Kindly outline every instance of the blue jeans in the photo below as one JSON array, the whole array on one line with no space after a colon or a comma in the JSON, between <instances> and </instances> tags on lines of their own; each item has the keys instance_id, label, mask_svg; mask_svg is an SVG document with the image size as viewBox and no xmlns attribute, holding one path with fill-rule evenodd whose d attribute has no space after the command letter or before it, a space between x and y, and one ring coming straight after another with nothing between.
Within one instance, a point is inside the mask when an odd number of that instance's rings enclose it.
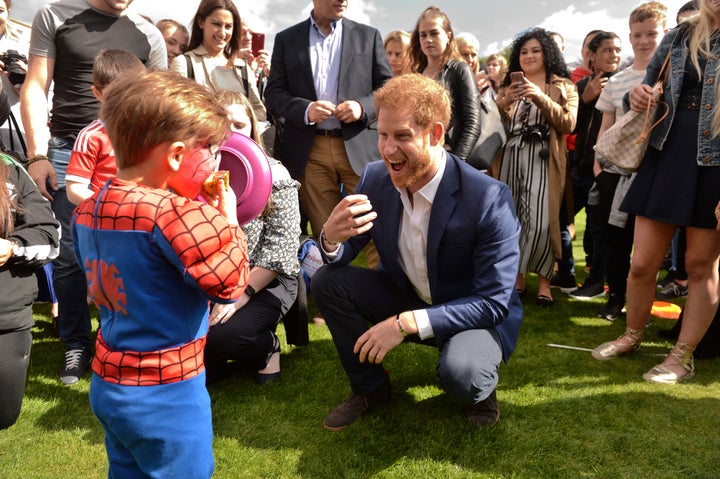
<instances>
[{"instance_id":1,"label":"blue jeans","mask_svg":"<svg viewBox=\"0 0 720 479\"><path fill-rule=\"evenodd\" d=\"M60 337L67 349L82 347L89 349L92 343L90 339L91 325L87 300L87 286L85 273L76 260L70 228L70 222L75 205L68 200L65 185L65 173L73 145L71 141L54 137L49 141L48 154L49 158L55 168L60 188L53 193L52 209L61 225L60 255L53 261L53 284L58 301L58 308L59 314L57 324Z\"/></svg>"}]
</instances>

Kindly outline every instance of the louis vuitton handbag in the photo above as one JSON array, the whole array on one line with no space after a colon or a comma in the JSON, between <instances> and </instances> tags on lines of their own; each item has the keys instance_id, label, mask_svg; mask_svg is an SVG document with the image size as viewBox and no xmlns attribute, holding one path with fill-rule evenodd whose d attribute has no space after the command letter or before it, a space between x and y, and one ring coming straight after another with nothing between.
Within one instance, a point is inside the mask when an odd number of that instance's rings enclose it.
<instances>
[{"instance_id":1,"label":"louis vuitton handbag","mask_svg":"<svg viewBox=\"0 0 720 479\"><path fill-rule=\"evenodd\" d=\"M669 112L669 106L662 100L664 87L670 68L669 62L670 52L668 52L653 89L653 100L644 112L629 111L600 136L594 148L598 154L620 168L633 172L638 169L646 153L649 142L649 136L653 129L665 119Z\"/></svg>"}]
</instances>

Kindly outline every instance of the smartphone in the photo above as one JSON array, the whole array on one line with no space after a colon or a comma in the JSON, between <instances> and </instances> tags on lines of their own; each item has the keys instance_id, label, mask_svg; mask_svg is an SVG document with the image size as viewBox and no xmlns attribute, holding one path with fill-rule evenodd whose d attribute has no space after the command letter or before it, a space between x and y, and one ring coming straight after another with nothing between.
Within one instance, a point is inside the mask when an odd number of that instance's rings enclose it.
<instances>
[{"instance_id":1,"label":"smartphone","mask_svg":"<svg viewBox=\"0 0 720 479\"><path fill-rule=\"evenodd\" d=\"M251 49L253 56L258 56L260 51L265 48L265 33L260 33L252 32Z\"/></svg>"},{"instance_id":2,"label":"smartphone","mask_svg":"<svg viewBox=\"0 0 720 479\"><path fill-rule=\"evenodd\" d=\"M511 83L515 84L516 83L523 83L524 81L524 74L521 70L516 72L511 72L510 75Z\"/></svg>"}]
</instances>

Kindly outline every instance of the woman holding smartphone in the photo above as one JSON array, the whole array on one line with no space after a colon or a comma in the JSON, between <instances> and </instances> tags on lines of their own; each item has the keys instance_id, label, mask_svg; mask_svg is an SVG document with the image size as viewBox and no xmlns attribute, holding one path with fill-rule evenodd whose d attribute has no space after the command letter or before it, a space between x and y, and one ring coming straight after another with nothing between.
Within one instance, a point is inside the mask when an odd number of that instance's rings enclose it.
<instances>
[{"instance_id":1,"label":"woman holding smartphone","mask_svg":"<svg viewBox=\"0 0 720 479\"><path fill-rule=\"evenodd\" d=\"M574 129L579 99L574 85L568 78L569 74L562 55L553 39L544 29L536 28L521 34L512 45L508 74L504 80L496 102L508 121L510 135L502 160L493 165L493 175L508 185L514 198L517 214L522 226L520 241L521 260L516 288L521 295L525 293L525 274L532 271L539 275L539 283L536 304L543 307L555 304L549 287L555 259L561 255L559 211L565 185L567 157L565 135Z\"/></svg>"}]
</instances>

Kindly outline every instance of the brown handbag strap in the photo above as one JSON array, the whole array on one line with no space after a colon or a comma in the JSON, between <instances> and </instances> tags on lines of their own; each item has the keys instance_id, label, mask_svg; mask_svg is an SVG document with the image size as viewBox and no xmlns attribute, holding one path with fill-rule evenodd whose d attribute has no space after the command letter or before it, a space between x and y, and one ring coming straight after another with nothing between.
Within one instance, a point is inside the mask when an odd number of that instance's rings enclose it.
<instances>
[{"instance_id":1,"label":"brown handbag strap","mask_svg":"<svg viewBox=\"0 0 720 479\"><path fill-rule=\"evenodd\" d=\"M671 67L670 64L671 49L670 49L667 54L660 71L658 75L658 79L662 78L662 82L663 86L666 83L669 72Z\"/></svg>"},{"instance_id":2,"label":"brown handbag strap","mask_svg":"<svg viewBox=\"0 0 720 479\"><path fill-rule=\"evenodd\" d=\"M650 115L652 108L652 102L648 102L645 113L645 118L642 131L635 143L639 145L645 142L652 131L657 126L666 118L669 113L669 106L664 101L659 101L664 92L664 86L667 80L670 69L670 55L671 51L670 49L664 61L658 76L658 80L653 87L653 96L656 90L658 94L658 107L663 106L665 109L664 113L653 123L648 127L650 120Z\"/></svg>"}]
</instances>

